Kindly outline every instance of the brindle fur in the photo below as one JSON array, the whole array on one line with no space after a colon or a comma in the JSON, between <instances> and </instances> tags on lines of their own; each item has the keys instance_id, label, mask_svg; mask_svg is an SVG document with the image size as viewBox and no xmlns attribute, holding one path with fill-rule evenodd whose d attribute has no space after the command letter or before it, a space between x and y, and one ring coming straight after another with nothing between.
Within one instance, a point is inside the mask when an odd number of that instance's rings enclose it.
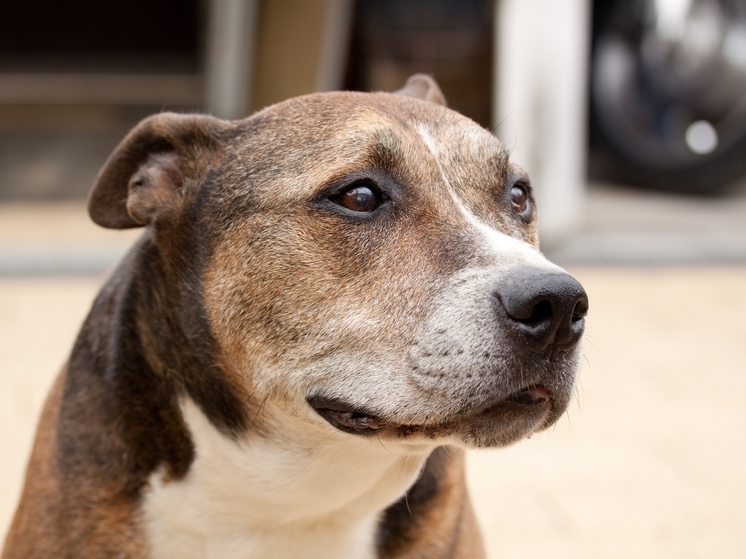
<instances>
[{"instance_id":1,"label":"brindle fur","mask_svg":"<svg viewBox=\"0 0 746 559\"><path fill-rule=\"evenodd\" d=\"M2 559L83 558L146 558L148 546L137 511L150 476L159 469L171 481L185 477L196 451L178 406L180 397L189 396L220 433L235 438L273 434L261 411L264 398L290 398L275 386L257 386L250 373L255 364L298 363L332 354L341 347L402 346L412 342L414 331L429 311L428 303L447 277L482 256L463 232L458 212L418 187L443 181L434 166L410 164L424 154L420 141L407 131L412 122L443 119L442 131L458 146L462 118L432 103L390 94L337 93L300 98L266 110L244 121L227 122L205 116L160 114L144 121L123 140L101 171L89 202L91 217L105 227L124 228L146 225L145 233L101 290L46 404L38 430L23 495L5 545ZM481 541L465 487L463 450L441 447L432 453L415 485L383 513L377 536L379 558L482 558ZM517 172L503 152L464 153L456 149L442 155L452 185L477 216L511 236L536 246L536 225L514 217L503 190L510 173ZM325 195L354 174L389 182L397 204L374 224L341 219L324 205ZM353 308L358 297L388 326L371 338L371 331L340 327L336 340L322 335L329 300ZM403 94L442 103L442 95L432 81L420 76ZM391 279L391 269L408 268Z\"/></svg>"}]
</instances>

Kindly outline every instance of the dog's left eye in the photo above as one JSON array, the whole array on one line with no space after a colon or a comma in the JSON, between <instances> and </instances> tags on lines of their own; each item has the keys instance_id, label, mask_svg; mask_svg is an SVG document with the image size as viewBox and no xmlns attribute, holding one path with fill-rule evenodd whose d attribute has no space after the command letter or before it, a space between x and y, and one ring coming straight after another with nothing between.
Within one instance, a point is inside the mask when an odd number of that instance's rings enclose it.
<instances>
[{"instance_id":1,"label":"dog's left eye","mask_svg":"<svg viewBox=\"0 0 746 559\"><path fill-rule=\"evenodd\" d=\"M519 213L523 213L526 211L529 199L527 190L525 186L519 183L514 185L511 189L511 201L514 209Z\"/></svg>"},{"instance_id":2,"label":"dog's left eye","mask_svg":"<svg viewBox=\"0 0 746 559\"><path fill-rule=\"evenodd\" d=\"M381 204L381 196L375 188L368 184L356 184L332 198L335 203L348 209L355 212L366 213L370 213L376 210Z\"/></svg>"}]
</instances>

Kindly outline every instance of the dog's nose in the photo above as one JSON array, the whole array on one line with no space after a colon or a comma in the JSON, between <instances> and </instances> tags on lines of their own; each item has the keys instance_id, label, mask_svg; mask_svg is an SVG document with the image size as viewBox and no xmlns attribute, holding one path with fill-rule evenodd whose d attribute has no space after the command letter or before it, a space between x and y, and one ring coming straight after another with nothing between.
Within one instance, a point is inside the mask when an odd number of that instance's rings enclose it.
<instances>
[{"instance_id":1,"label":"dog's nose","mask_svg":"<svg viewBox=\"0 0 746 559\"><path fill-rule=\"evenodd\" d=\"M548 272L543 270L529 268L515 271L507 277L498 290L496 294L508 316L508 323L529 345L538 350L543 350L551 346L570 346L579 340L584 328L584 318L588 311L588 299L585 291L579 282L567 273L561 272Z\"/></svg>"}]
</instances>

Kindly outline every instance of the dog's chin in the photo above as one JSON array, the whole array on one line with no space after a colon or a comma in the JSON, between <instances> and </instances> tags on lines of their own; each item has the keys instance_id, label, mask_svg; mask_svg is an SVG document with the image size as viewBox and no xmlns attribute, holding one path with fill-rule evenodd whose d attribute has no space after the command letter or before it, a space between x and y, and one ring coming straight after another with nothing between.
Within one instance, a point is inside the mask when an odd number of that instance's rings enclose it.
<instances>
[{"instance_id":1,"label":"dog's chin","mask_svg":"<svg viewBox=\"0 0 746 559\"><path fill-rule=\"evenodd\" d=\"M450 442L456 440L469 447L492 447L509 445L551 424L558 414L551 394L543 385L534 385L520 390L485 407L458 415L451 419L437 423L405 424L358 409L340 400L332 400L317 396L309 397L308 402L315 411L330 424L341 431L361 436L380 436L388 438L405 439L427 438L436 442L440 439Z\"/></svg>"}]
</instances>

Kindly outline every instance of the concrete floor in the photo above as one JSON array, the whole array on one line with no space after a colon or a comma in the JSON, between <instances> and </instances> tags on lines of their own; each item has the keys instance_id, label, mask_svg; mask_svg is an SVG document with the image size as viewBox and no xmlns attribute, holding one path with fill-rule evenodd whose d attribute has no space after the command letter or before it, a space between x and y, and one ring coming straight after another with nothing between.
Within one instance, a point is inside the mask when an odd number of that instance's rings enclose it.
<instances>
[{"instance_id":1,"label":"concrete floor","mask_svg":"<svg viewBox=\"0 0 746 559\"><path fill-rule=\"evenodd\" d=\"M556 427L508 449L471 453L469 474L471 489L492 558L696 558L743 558L746 545L746 439L743 435L746 411L746 266L642 268L577 267L571 270L587 288L591 303L584 364L575 401ZM0 538L6 529L17 499L36 419L51 380L67 355L77 330L99 286L99 277L0 277L0 449Z\"/></svg>"},{"instance_id":2,"label":"concrete floor","mask_svg":"<svg viewBox=\"0 0 746 559\"><path fill-rule=\"evenodd\" d=\"M542 245L551 259L564 264L659 265L746 263L746 179L736 184L728 195L706 197L637 189L601 182L592 182L588 189L582 218L573 232L562 239L550 239Z\"/></svg>"}]
</instances>

